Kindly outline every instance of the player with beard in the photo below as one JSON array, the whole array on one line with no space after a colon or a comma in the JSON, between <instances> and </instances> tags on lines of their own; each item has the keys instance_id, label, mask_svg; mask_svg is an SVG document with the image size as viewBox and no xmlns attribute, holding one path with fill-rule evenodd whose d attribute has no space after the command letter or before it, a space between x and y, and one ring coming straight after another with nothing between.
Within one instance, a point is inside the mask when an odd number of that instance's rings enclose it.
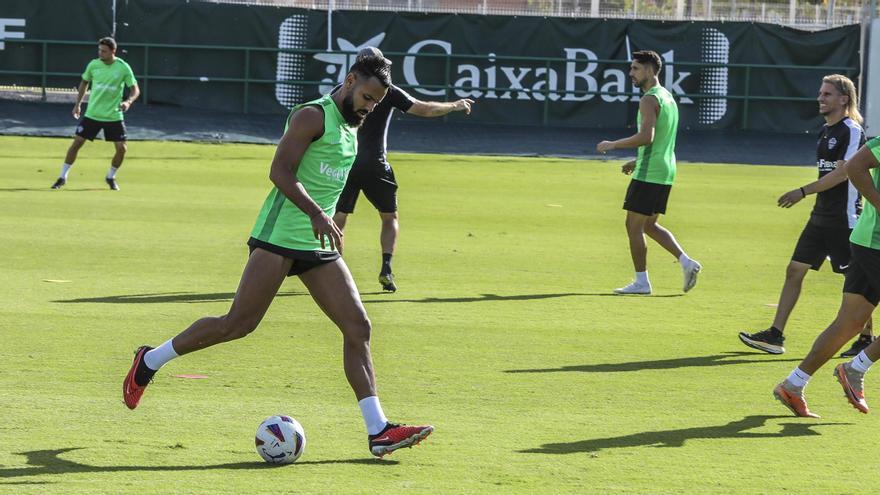
<instances>
[{"instance_id":1,"label":"player with beard","mask_svg":"<svg viewBox=\"0 0 880 495\"><path fill-rule=\"evenodd\" d=\"M854 83L846 76L834 74L823 77L817 98L820 114L825 118L825 124L819 134L817 153L818 180L788 192L778 199L779 206L789 208L811 194L816 194L816 201L810 217L799 238L786 271L786 276L772 325L767 329L752 333L740 332L738 337L745 345L772 354L781 354L785 352L783 335L786 323L799 297L804 279L809 270L818 270L828 257L833 272L844 274L850 263L850 235L861 209L860 195L847 177L843 163L852 158L865 141L865 135L861 126L862 118L858 109L858 96ZM854 357L872 342L872 322L869 318L859 337L840 357Z\"/></svg>"},{"instance_id":2,"label":"player with beard","mask_svg":"<svg viewBox=\"0 0 880 495\"><path fill-rule=\"evenodd\" d=\"M379 402L370 349L371 324L349 270L340 255L343 247L342 233L332 220L336 203L356 155L356 128L385 96L391 83L390 61L382 57L363 57L351 67L340 91L293 108L271 165L269 177L274 186L263 205L249 239L250 254L229 312L221 317L204 317L176 336L156 348L142 346L136 350L134 360L123 385L123 397L128 408L134 409L157 370L174 358L248 335L259 325L286 276L297 275L318 305L342 332L344 371L358 401L366 426L371 454L381 457L403 447L411 447L433 432L433 426L406 426L388 422Z\"/></svg>"},{"instance_id":3,"label":"player with beard","mask_svg":"<svg viewBox=\"0 0 880 495\"><path fill-rule=\"evenodd\" d=\"M634 85L642 90L637 117L638 131L635 135L615 141L603 141L597 144L597 151L604 153L615 149L638 148L637 159L622 165L622 173L634 176L628 188L623 207L627 211L626 224L631 256L635 270L635 280L628 285L614 290L617 294L651 294L652 290L646 266L647 251L646 234L674 256L681 264L684 279L683 291L687 292L695 286L701 265L686 254L672 233L658 223L659 214L666 214L667 202L676 173L675 145L678 122L678 109L671 93L660 85L658 76L662 68L662 59L655 51L639 51L633 53L629 75Z\"/></svg>"}]
</instances>

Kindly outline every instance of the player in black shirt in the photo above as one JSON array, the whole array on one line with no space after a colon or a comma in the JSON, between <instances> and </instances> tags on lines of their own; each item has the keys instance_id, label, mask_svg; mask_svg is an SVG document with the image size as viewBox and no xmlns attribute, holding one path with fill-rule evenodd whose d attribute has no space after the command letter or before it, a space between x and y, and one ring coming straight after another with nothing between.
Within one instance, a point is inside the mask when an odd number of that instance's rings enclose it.
<instances>
[{"instance_id":1,"label":"player in black shirt","mask_svg":"<svg viewBox=\"0 0 880 495\"><path fill-rule=\"evenodd\" d=\"M386 154L388 128L394 108L412 115L424 117L439 117L455 111L463 111L469 115L473 101L469 99L462 99L452 102L424 102L412 97L405 91L392 85L385 97L366 118L358 131L358 152L344 188L339 199L333 220L340 229L344 229L348 215L353 213L358 196L361 191L379 212L382 222L380 238L383 259L379 277L383 290L394 292L397 288L392 274L391 259L395 251L399 230L397 207L397 184ZM382 56L382 52L372 46L360 51L358 55Z\"/></svg>"},{"instance_id":2,"label":"player in black shirt","mask_svg":"<svg viewBox=\"0 0 880 495\"><path fill-rule=\"evenodd\" d=\"M798 241L786 272L786 278L771 328L751 334L742 331L739 335L742 342L748 346L773 354L784 353L784 327L799 297L803 280L809 269L818 270L828 257L835 273L844 273L850 261L849 235L861 210L860 196L849 181L843 164L865 143L865 135L861 125L862 119L858 109L858 99L853 82L843 75L829 75L824 78L817 99L820 111L826 122L819 134L817 149L818 180L782 195L777 202L780 207L789 208L810 194L817 193L817 198L809 220ZM842 356L854 356L873 341L870 318L861 335Z\"/></svg>"}]
</instances>

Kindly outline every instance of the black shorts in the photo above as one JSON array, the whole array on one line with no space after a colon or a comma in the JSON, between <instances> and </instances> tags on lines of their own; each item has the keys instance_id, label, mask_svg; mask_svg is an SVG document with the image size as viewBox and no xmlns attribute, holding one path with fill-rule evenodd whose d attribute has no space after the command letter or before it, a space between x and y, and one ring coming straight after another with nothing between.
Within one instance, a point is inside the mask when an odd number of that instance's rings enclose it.
<instances>
[{"instance_id":1,"label":"black shorts","mask_svg":"<svg viewBox=\"0 0 880 495\"><path fill-rule=\"evenodd\" d=\"M335 208L337 212L349 214L353 213L360 191L362 191L366 197L380 213L393 213L397 211L397 185L392 167L386 163L382 164L361 165L356 163L352 168L346 183Z\"/></svg>"},{"instance_id":2,"label":"black shorts","mask_svg":"<svg viewBox=\"0 0 880 495\"><path fill-rule=\"evenodd\" d=\"M251 253L257 248L262 249L294 261L287 276L299 275L311 269L324 264L333 262L340 258L339 252L329 251L307 251L290 249L265 242L252 237L248 239L249 252Z\"/></svg>"},{"instance_id":3,"label":"black shorts","mask_svg":"<svg viewBox=\"0 0 880 495\"><path fill-rule=\"evenodd\" d=\"M880 301L880 250L868 248L850 243L852 254L844 285L843 292L861 295L873 306L877 306Z\"/></svg>"},{"instance_id":4,"label":"black shorts","mask_svg":"<svg viewBox=\"0 0 880 495\"><path fill-rule=\"evenodd\" d=\"M811 269L818 270L826 258L830 258L832 270L837 273L844 273L850 264L850 245L849 238L851 230L845 227L820 227L808 221L798 240L791 260L810 265Z\"/></svg>"},{"instance_id":5,"label":"black shorts","mask_svg":"<svg viewBox=\"0 0 880 495\"><path fill-rule=\"evenodd\" d=\"M97 121L83 116L77 127L75 134L92 142L96 137L99 131L104 130L104 140L112 142L126 141L127 137L126 133L126 129L123 121L110 121L112 122Z\"/></svg>"},{"instance_id":6,"label":"black shorts","mask_svg":"<svg viewBox=\"0 0 880 495\"><path fill-rule=\"evenodd\" d=\"M630 211L648 216L652 216L658 214L665 214L668 200L671 190L671 184L667 185L647 182L632 179L627 190L623 206L624 210Z\"/></svg>"}]
</instances>

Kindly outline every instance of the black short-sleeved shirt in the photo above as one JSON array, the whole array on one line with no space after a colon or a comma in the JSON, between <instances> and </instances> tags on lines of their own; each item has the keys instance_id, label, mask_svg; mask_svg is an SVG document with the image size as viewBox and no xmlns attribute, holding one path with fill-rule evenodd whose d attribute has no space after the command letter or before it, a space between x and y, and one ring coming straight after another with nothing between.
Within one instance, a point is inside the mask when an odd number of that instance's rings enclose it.
<instances>
[{"instance_id":1,"label":"black short-sleeved shirt","mask_svg":"<svg viewBox=\"0 0 880 495\"><path fill-rule=\"evenodd\" d=\"M378 167L384 169L387 164L387 133L394 108L407 113L417 100L402 89L392 85L383 99L366 118L358 130L358 150L353 170L365 167ZM332 90L334 94L341 86L341 84Z\"/></svg>"},{"instance_id":2,"label":"black short-sleeved shirt","mask_svg":"<svg viewBox=\"0 0 880 495\"><path fill-rule=\"evenodd\" d=\"M834 170L837 161L850 159L865 142L865 134L860 125L847 117L839 122L832 125L825 125L820 132L817 147L817 165L820 178ZM822 227L840 227L853 228L861 209L861 199L858 193L851 183L847 180L826 191L819 192L809 222Z\"/></svg>"}]
</instances>

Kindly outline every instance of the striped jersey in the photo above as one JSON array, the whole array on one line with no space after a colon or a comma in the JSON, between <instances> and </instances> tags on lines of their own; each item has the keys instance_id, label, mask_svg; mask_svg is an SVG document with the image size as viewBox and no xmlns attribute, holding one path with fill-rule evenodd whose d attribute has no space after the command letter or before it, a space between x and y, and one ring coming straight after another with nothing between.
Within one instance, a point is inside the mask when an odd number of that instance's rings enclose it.
<instances>
[{"instance_id":1,"label":"striped jersey","mask_svg":"<svg viewBox=\"0 0 880 495\"><path fill-rule=\"evenodd\" d=\"M850 159L865 142L865 135L861 126L847 117L832 125L824 125L819 134L817 145L817 165L819 178L835 170L837 161ZM810 222L820 227L844 227L852 230L861 211L861 199L857 191L850 182L846 180L832 188L818 193L810 218Z\"/></svg>"}]
</instances>

